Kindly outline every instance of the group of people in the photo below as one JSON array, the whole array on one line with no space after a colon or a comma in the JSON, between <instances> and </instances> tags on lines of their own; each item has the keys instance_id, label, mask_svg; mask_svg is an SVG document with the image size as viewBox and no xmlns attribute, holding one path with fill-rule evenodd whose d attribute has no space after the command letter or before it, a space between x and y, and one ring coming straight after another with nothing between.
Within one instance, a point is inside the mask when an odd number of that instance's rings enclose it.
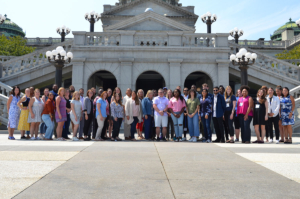
<instances>
[{"instance_id":1,"label":"group of people","mask_svg":"<svg viewBox=\"0 0 300 199\"><path fill-rule=\"evenodd\" d=\"M186 141L187 131L190 135L190 142L234 143L239 141L241 132L241 141L246 144L251 142L251 133L250 124L252 120L257 138L253 143L273 142L273 128L275 129L276 143L292 143L292 126L294 122L294 115L295 103L294 98L290 96L288 88L279 86L275 89L264 86L259 89L255 98L249 96L249 86L243 86L233 95L233 90L229 85L225 89L222 85L213 89L213 94L209 93L208 84L204 83L200 94L196 90L196 86L192 85L190 89L185 87L182 95L180 85L173 91L165 87L157 90L148 90L145 96L143 89L132 91L129 87L123 98L121 90L118 86L113 91L108 88L105 92L101 87L96 94L96 89L92 88L87 91L85 96L82 87L77 92L72 84L68 89L58 87L54 84L51 91L44 89L44 95L40 98L40 89L31 87L25 89L25 93L21 98L21 92L18 86L14 86L7 104L9 140L14 140L14 131L16 127L21 133L21 139L42 140L52 140L54 135L57 140L63 141L68 139L70 125L72 125L73 141L83 140L88 141L92 140L99 141L109 140L114 141L121 141L119 134L122 123L124 120L124 139L134 141L138 140L173 141L177 142ZM217 138L212 142L212 132L214 128ZM210 124L213 120L213 128ZM134 138L136 132L138 137ZM200 138L200 131L203 136ZM282 138L279 140L279 133Z\"/></svg>"}]
</instances>

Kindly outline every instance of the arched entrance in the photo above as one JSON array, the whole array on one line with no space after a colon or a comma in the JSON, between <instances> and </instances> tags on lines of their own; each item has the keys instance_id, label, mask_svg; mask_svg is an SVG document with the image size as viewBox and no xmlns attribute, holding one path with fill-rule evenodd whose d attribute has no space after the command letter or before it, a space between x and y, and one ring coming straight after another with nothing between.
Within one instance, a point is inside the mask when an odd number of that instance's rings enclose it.
<instances>
[{"instance_id":1,"label":"arched entrance","mask_svg":"<svg viewBox=\"0 0 300 199\"><path fill-rule=\"evenodd\" d=\"M213 83L210 77L206 74L202 72L194 72L190 74L189 74L185 80L184 85L184 87L188 87L186 88L191 89L191 87L193 84L196 85L197 91L203 90L202 89L202 85L203 83L207 83L209 87L209 92L212 93L213 89Z\"/></svg>"},{"instance_id":2,"label":"arched entrance","mask_svg":"<svg viewBox=\"0 0 300 199\"><path fill-rule=\"evenodd\" d=\"M143 89L146 96L146 94L148 90L157 89L165 87L165 81L163 77L159 73L152 71L148 71L139 75L139 76L136 81L136 90L141 89Z\"/></svg>"},{"instance_id":3,"label":"arched entrance","mask_svg":"<svg viewBox=\"0 0 300 199\"><path fill-rule=\"evenodd\" d=\"M97 91L101 86L104 90L107 90L109 88L111 88L113 91L116 86L117 88L117 81L115 77L112 73L107 71L102 70L95 73L89 78L88 83L88 88L95 87Z\"/></svg>"}]
</instances>

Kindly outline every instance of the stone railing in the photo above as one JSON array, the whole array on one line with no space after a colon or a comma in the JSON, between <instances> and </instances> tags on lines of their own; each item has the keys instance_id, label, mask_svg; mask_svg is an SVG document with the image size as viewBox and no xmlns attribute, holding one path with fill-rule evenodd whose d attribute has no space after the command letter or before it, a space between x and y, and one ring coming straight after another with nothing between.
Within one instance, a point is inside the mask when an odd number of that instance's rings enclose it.
<instances>
[{"instance_id":1,"label":"stone railing","mask_svg":"<svg viewBox=\"0 0 300 199\"><path fill-rule=\"evenodd\" d=\"M254 40L239 40L238 43L240 46L254 48L286 48L286 41L275 41L269 40L271 41ZM230 40L230 42L235 42L232 40Z\"/></svg>"},{"instance_id":2,"label":"stone railing","mask_svg":"<svg viewBox=\"0 0 300 199\"><path fill-rule=\"evenodd\" d=\"M258 66L267 70L271 72L270 73L274 72L285 77L286 78L291 78L297 81L300 81L300 67L294 65L267 55L255 50L248 48L247 47L238 45L233 42L229 42L229 45L233 47L231 50L231 54L235 54L235 48L244 48L248 51L254 53L256 53L258 56L254 65L254 66Z\"/></svg>"},{"instance_id":3,"label":"stone railing","mask_svg":"<svg viewBox=\"0 0 300 199\"><path fill-rule=\"evenodd\" d=\"M299 41L300 43L300 34L296 35L298 36L293 36L295 37L291 40L287 41L287 47L292 46L298 43Z\"/></svg>"},{"instance_id":4,"label":"stone railing","mask_svg":"<svg viewBox=\"0 0 300 199\"><path fill-rule=\"evenodd\" d=\"M300 59L285 59L287 60L282 60L287 62L293 64L297 66L300 66Z\"/></svg>"},{"instance_id":5,"label":"stone railing","mask_svg":"<svg viewBox=\"0 0 300 199\"><path fill-rule=\"evenodd\" d=\"M299 97L300 95L300 86L298 86L292 89L290 89L289 94L290 92L290 96L291 94L295 99Z\"/></svg>"},{"instance_id":6,"label":"stone railing","mask_svg":"<svg viewBox=\"0 0 300 199\"><path fill-rule=\"evenodd\" d=\"M12 91L12 87L9 86L1 82L0 83L0 120L2 124L7 124L8 122L8 121L7 104L10 93Z\"/></svg>"},{"instance_id":7,"label":"stone railing","mask_svg":"<svg viewBox=\"0 0 300 199\"><path fill-rule=\"evenodd\" d=\"M153 33L152 34L132 31L108 32L93 32L95 33L87 32L79 32L73 31L74 37L74 45L77 46L131 46L154 47L170 47L168 46L177 47L208 47L212 48L217 47L228 47L228 35L224 33L211 34L201 33L187 33L171 32Z\"/></svg>"},{"instance_id":8,"label":"stone railing","mask_svg":"<svg viewBox=\"0 0 300 199\"><path fill-rule=\"evenodd\" d=\"M42 38L36 37L38 38L25 38L27 41L26 45L31 46L40 46L38 45L44 46L51 45L59 43L61 43L61 38L50 38L52 37L46 38ZM65 41L73 40L73 38L66 38Z\"/></svg>"},{"instance_id":9,"label":"stone railing","mask_svg":"<svg viewBox=\"0 0 300 199\"><path fill-rule=\"evenodd\" d=\"M14 56L1 56L0 54L0 63L3 63L12 59L16 57Z\"/></svg>"},{"instance_id":10,"label":"stone railing","mask_svg":"<svg viewBox=\"0 0 300 199\"><path fill-rule=\"evenodd\" d=\"M295 123L292 127L294 128L292 129L295 129L299 127L300 127L300 117L299 119L300 113L300 98L296 98L298 99L295 98L295 111L294 110L295 118Z\"/></svg>"},{"instance_id":11,"label":"stone railing","mask_svg":"<svg viewBox=\"0 0 300 199\"><path fill-rule=\"evenodd\" d=\"M70 50L72 46L73 40L69 40L62 43L58 43L58 44L41 49L29 54L14 58L10 60L3 63L2 64L3 70L2 74L2 78L5 77L24 71L24 70L39 66L43 64L49 63L48 62L48 60L46 56L46 52L54 50L57 46L62 46L64 47L66 51L71 51Z\"/></svg>"}]
</instances>

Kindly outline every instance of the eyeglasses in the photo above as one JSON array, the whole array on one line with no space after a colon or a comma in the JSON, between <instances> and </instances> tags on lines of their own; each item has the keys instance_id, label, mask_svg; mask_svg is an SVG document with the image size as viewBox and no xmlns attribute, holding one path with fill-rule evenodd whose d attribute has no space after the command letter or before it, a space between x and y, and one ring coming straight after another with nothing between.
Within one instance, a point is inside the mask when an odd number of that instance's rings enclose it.
<instances>
[{"instance_id":1,"label":"eyeglasses","mask_svg":"<svg viewBox=\"0 0 300 199\"><path fill-rule=\"evenodd\" d=\"M218 90L213 90L214 92L218 92Z\"/></svg>"}]
</instances>

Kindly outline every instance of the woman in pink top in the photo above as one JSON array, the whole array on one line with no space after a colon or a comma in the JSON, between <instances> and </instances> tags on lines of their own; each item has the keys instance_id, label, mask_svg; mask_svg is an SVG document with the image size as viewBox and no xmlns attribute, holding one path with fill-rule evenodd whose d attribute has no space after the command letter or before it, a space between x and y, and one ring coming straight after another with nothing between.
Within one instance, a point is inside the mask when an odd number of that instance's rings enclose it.
<instances>
[{"instance_id":1,"label":"woman in pink top","mask_svg":"<svg viewBox=\"0 0 300 199\"><path fill-rule=\"evenodd\" d=\"M171 116L174 124L174 126L176 137L177 139L174 141L180 142L182 141L183 125L183 121L184 115L183 113L186 106L184 98L183 98L179 89L175 89L173 92L173 97L170 99L168 107L169 108L169 112L171 112Z\"/></svg>"},{"instance_id":2,"label":"woman in pink top","mask_svg":"<svg viewBox=\"0 0 300 199\"><path fill-rule=\"evenodd\" d=\"M247 86L243 86L239 89L242 91L242 97L239 98L237 106L237 116L238 114L241 129L241 133L242 143L244 143L249 144L251 140L251 133L250 124L252 120L253 114L252 107L253 109L253 100L249 95L248 97L249 89L251 89Z\"/></svg>"}]
</instances>

